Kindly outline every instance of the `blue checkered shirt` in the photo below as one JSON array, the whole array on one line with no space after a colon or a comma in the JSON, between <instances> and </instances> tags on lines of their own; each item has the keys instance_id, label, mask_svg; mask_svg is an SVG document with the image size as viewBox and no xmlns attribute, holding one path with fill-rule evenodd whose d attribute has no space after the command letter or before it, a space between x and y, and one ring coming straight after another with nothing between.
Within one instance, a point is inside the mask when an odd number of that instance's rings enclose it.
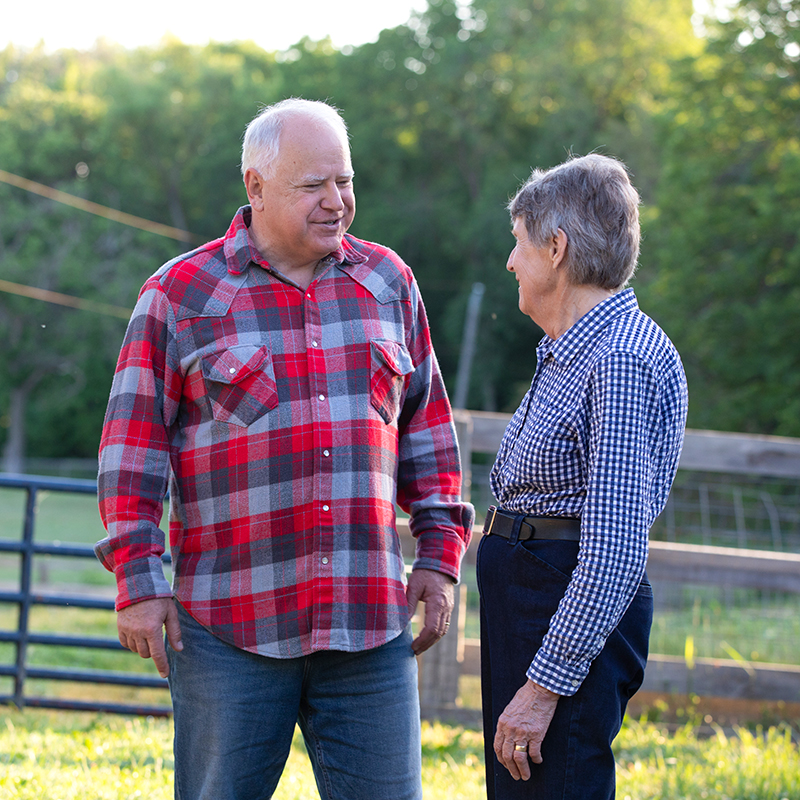
<instances>
[{"instance_id":1,"label":"blue checkered shirt","mask_svg":"<svg viewBox=\"0 0 800 800\"><path fill-rule=\"evenodd\" d=\"M597 305L555 341L545 335L537 349L537 365L531 387L507 427L491 476L491 487L500 507L528 515L581 518L581 537L578 564L547 633L527 673L531 680L561 695L574 695L586 676L592 663L628 607L642 579L647 559L649 528L666 503L682 447L688 400L686 380L678 352L658 325L640 311L633 289L625 289Z\"/></svg>"}]
</instances>

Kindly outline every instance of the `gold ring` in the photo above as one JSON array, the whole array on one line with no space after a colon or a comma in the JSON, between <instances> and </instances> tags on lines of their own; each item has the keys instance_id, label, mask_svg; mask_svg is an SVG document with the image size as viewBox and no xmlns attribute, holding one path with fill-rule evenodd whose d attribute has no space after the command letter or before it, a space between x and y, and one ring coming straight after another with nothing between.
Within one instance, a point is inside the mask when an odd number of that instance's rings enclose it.
<instances>
[{"instance_id":1,"label":"gold ring","mask_svg":"<svg viewBox=\"0 0 800 800\"><path fill-rule=\"evenodd\" d=\"M527 751L527 744L515 744L515 748L514 746L515 751Z\"/></svg>"}]
</instances>

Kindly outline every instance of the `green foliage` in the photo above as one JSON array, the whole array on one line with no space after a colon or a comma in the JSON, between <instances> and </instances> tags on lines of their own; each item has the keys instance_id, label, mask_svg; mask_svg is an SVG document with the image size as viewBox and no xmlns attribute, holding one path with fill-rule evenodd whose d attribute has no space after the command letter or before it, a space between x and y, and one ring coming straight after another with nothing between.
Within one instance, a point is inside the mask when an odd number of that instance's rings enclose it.
<instances>
[{"instance_id":1,"label":"green foliage","mask_svg":"<svg viewBox=\"0 0 800 800\"><path fill-rule=\"evenodd\" d=\"M648 220L643 274L648 308L664 325L685 358L690 388L689 426L695 427L800 436L800 315L796 312L800 304L800 199L797 188L800 177L800 85L798 75L800 3L795 0L741 2L730 20L714 25L707 52L682 66L679 85L664 115L664 169L655 207Z\"/></svg>"},{"instance_id":2,"label":"green foliage","mask_svg":"<svg viewBox=\"0 0 800 800\"><path fill-rule=\"evenodd\" d=\"M120 210L191 232L196 242L218 237L245 198L238 167L241 132L260 106L291 95L330 100L342 110L351 130L358 202L353 234L393 246L414 269L425 297L435 343L448 384L456 375L466 304L474 282L486 284L468 407L512 411L530 381L540 331L518 311L516 286L503 269L512 243L505 203L531 171L595 149L626 161L647 204L642 273L637 282L643 307L665 326L683 353L690 376L692 426L794 434L800 431L800 370L797 363L798 223L798 0L743 0L726 23L708 24L709 39L693 34L689 0L432 0L425 11L361 47L337 51L327 42L302 41L285 53L267 53L250 43L187 46L176 40L130 51L104 43L87 52L0 51L0 168ZM118 320L0 293L0 334L8 344L0 368L0 445L25 417L31 455L93 457L123 324ZM189 245L110 222L0 184L0 278L130 308L145 277Z\"/></svg>"}]
</instances>

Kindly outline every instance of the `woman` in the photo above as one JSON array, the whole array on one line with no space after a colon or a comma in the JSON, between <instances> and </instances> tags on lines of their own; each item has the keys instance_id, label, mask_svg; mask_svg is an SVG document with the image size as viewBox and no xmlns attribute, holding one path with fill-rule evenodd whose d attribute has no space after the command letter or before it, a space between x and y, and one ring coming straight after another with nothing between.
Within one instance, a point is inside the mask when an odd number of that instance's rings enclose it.
<instances>
[{"instance_id":1,"label":"woman","mask_svg":"<svg viewBox=\"0 0 800 800\"><path fill-rule=\"evenodd\" d=\"M519 306L546 334L537 347L537 364L531 387L507 428L490 479L498 507L489 508L478 556L480 598L483 702L488 798L515 798L600 800L615 797L614 760L610 745L620 728L627 701L642 684L652 613L652 592L645 574L649 528L665 504L678 463L687 411L687 388L679 354L661 329L639 310L633 290L625 287L634 272L639 252L639 197L620 161L591 154L533 174L509 205L516 243L506 266L519 283Z\"/></svg>"}]
</instances>

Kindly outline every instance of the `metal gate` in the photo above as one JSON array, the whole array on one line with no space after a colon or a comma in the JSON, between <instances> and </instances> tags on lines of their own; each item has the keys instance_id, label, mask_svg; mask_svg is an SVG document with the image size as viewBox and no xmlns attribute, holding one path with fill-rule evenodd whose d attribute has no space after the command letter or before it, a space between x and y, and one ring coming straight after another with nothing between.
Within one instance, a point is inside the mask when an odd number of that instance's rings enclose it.
<instances>
[{"instance_id":1,"label":"metal gate","mask_svg":"<svg viewBox=\"0 0 800 800\"><path fill-rule=\"evenodd\" d=\"M171 714L171 706L145 706L31 696L26 694L26 681L30 679L91 683L144 688L167 688L167 680L133 673L115 672L104 670L58 669L29 666L27 662L29 645L90 648L110 650L124 650L118 639L37 633L30 630L30 611L33 606L70 607L114 611L114 600L81 596L35 593L31 590L36 556L58 556L96 559L90 545L65 545L57 543L36 543L34 537L36 522L36 500L38 491L78 493L96 495L97 487L95 481L6 474L0 476L0 487L23 489L27 492L21 539L0 538L0 553L13 553L21 555L18 591L0 591L0 603L16 605L18 612L17 630L0 630L0 642L13 643L15 647L14 663L0 664L0 676L11 676L13 680L13 694L0 694L0 704L13 704L20 708L34 707L164 716ZM169 564L170 556L164 555L164 561Z\"/></svg>"}]
</instances>

